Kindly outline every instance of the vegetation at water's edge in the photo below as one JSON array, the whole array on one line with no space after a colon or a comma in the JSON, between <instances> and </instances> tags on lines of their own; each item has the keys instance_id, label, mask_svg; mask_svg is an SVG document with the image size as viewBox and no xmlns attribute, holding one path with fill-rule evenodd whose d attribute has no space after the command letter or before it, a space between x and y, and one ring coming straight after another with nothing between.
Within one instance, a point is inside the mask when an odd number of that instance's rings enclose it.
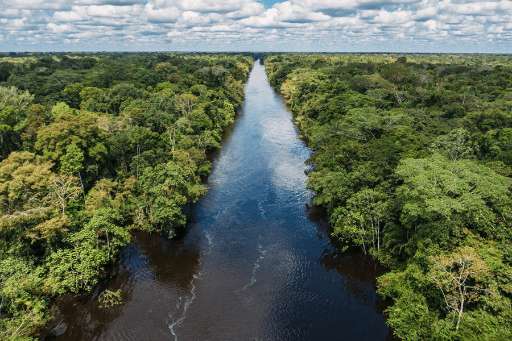
<instances>
[{"instance_id":1,"label":"vegetation at water's edge","mask_svg":"<svg viewBox=\"0 0 512 341\"><path fill-rule=\"evenodd\" d=\"M81 294L90 292L105 274L105 268L115 260L121 248L129 242L131 229L162 232L171 237L186 224L186 207L207 191L202 181L212 167L206 153L220 147L223 132L233 121L243 98L243 86L248 76L252 60L245 56L223 55L121 54L58 55L0 58L0 340L29 340L51 319L49 308L54 297L65 294ZM101 298L101 304L108 307L122 301L120 292L106 292Z\"/></svg>"},{"instance_id":2,"label":"vegetation at water's edge","mask_svg":"<svg viewBox=\"0 0 512 341\"><path fill-rule=\"evenodd\" d=\"M314 203L327 207L334 236L344 248L359 247L389 267L390 271L378 279L378 292L392 302L387 310L388 323L399 338L409 340L512 340L512 94L512 58L505 56L413 56L396 58L388 55L340 56L318 55L275 55L267 57L265 63L272 85L283 94L303 135L314 152L309 162L314 166L307 183L315 193Z\"/></svg>"}]
</instances>

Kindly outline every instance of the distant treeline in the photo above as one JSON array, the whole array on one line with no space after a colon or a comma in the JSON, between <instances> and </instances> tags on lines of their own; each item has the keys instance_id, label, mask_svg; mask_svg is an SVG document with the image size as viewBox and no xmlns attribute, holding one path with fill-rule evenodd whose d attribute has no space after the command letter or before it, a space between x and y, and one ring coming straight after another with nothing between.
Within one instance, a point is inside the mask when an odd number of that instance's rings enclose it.
<instances>
[{"instance_id":1,"label":"distant treeline","mask_svg":"<svg viewBox=\"0 0 512 341\"><path fill-rule=\"evenodd\" d=\"M219 148L224 130L233 123L236 111L243 101L243 90L252 62L251 57L238 55L197 55L154 53L150 54L49 54L11 55L0 59L0 340L30 340L51 318L49 307L56 296L66 294L81 294L90 292L105 274L105 268L115 260L121 248L130 242L130 230L159 231L172 238L186 223L186 207L206 192L203 181L211 169L208 153Z\"/></svg>"},{"instance_id":2,"label":"distant treeline","mask_svg":"<svg viewBox=\"0 0 512 341\"><path fill-rule=\"evenodd\" d=\"M386 319L397 337L407 340L512 340L512 58L508 56L478 55L414 55L408 56L374 55L276 55L267 57L265 63L272 85L283 94L305 139L314 152L310 160L313 169L309 176L309 186L315 193L314 203L327 208L333 230L332 235L344 249L358 247L371 254L391 270L378 279L378 289L381 295L390 300Z\"/></svg>"}]
</instances>

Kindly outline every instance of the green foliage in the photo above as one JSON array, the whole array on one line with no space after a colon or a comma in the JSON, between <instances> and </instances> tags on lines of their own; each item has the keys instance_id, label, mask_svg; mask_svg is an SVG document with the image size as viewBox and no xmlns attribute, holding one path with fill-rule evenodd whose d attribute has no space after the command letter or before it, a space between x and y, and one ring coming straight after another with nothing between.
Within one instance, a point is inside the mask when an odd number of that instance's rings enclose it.
<instances>
[{"instance_id":1,"label":"green foliage","mask_svg":"<svg viewBox=\"0 0 512 341\"><path fill-rule=\"evenodd\" d=\"M46 264L49 270L48 276L45 282L48 291L54 294L62 294L67 292L78 293L91 291L98 282L105 267L117 253L121 247L127 244L130 239L130 235L126 229L115 224L118 213L111 209L99 209L91 218L82 229L69 235L66 241L69 247L60 249L49 255Z\"/></svg>"},{"instance_id":2,"label":"green foliage","mask_svg":"<svg viewBox=\"0 0 512 341\"><path fill-rule=\"evenodd\" d=\"M390 268L390 272L379 278L379 293L393 302L387 309L387 321L396 336L406 340L506 340L511 338L512 308L511 282L512 276L512 190L511 134L512 124L510 92L506 85L512 78L512 65L509 57L491 56L463 56L409 55L405 58L388 55L275 55L266 57L265 63L271 84L283 94L305 139L313 150L308 185L315 193L314 204L327 207L333 229L333 236L342 248L359 247L375 256Z\"/></svg>"},{"instance_id":3,"label":"green foliage","mask_svg":"<svg viewBox=\"0 0 512 341\"><path fill-rule=\"evenodd\" d=\"M4 240L16 243L20 240L26 239L34 241L43 240L48 243L47 248L51 248L58 236L65 232L69 223L66 210L68 203L76 197L79 190L76 186L76 180L72 177L61 176L51 171L52 163L44 160L40 157L28 152L12 152L9 157L0 163L0 223L0 234Z\"/></svg>"},{"instance_id":4,"label":"green foliage","mask_svg":"<svg viewBox=\"0 0 512 341\"><path fill-rule=\"evenodd\" d=\"M75 144L71 144L66 147L66 152L60 159L61 171L66 174L73 175L79 173L83 167L84 157L82 150Z\"/></svg>"},{"instance_id":5,"label":"green foliage","mask_svg":"<svg viewBox=\"0 0 512 341\"><path fill-rule=\"evenodd\" d=\"M475 140L474 142L468 131L463 128L452 129L448 134L437 137L432 144L431 151L442 154L451 160L466 159L471 159L476 157L479 152L479 147Z\"/></svg>"},{"instance_id":6,"label":"green foliage","mask_svg":"<svg viewBox=\"0 0 512 341\"><path fill-rule=\"evenodd\" d=\"M118 305L122 304L122 294L120 289L115 291L110 290L106 289L105 291L101 293L98 299L99 303L99 306L104 309L106 309L114 307Z\"/></svg>"},{"instance_id":7,"label":"green foliage","mask_svg":"<svg viewBox=\"0 0 512 341\"><path fill-rule=\"evenodd\" d=\"M41 295L42 279L43 275L42 270L23 258L10 256L0 260L0 297L2 317L0 320L0 338L3 340L29 340L27 336L35 333L37 329L43 327L48 320L47 307L47 302Z\"/></svg>"},{"instance_id":8,"label":"green foliage","mask_svg":"<svg viewBox=\"0 0 512 341\"><path fill-rule=\"evenodd\" d=\"M467 245L459 247L449 252L441 252L431 249L428 254L419 251L404 269L397 269L379 278L379 291L383 296L393 299L394 304L386 309L389 315L388 322L394 329L396 335L403 339L412 340L432 339L437 340L474 340L483 338L494 340L508 339L511 334L509 326L512 309L509 284L512 273L510 265L503 261L504 254L497 248L497 244L493 242L486 243L470 238Z\"/></svg>"},{"instance_id":9,"label":"green foliage","mask_svg":"<svg viewBox=\"0 0 512 341\"><path fill-rule=\"evenodd\" d=\"M362 246L364 253L369 247L379 253L382 242L382 231L387 219L390 208L390 203L385 193L370 189L363 189L350 197L344 208L340 207L334 210L332 216L334 229L333 234L340 237L338 239L348 245L357 245Z\"/></svg>"},{"instance_id":10,"label":"green foliage","mask_svg":"<svg viewBox=\"0 0 512 341\"><path fill-rule=\"evenodd\" d=\"M51 57L35 55L28 61L15 65L0 63L0 79L6 84L0 90L0 340L30 340L51 318L50 310L53 300L60 295L90 293L108 273L108 269L131 239L130 230L160 231L170 238L186 226L188 206L206 192L203 181L211 169L207 153L219 147L223 132L232 123L243 98L243 84L249 72L252 59L235 55L196 56L165 54L97 54L90 56L81 54L73 56L57 55ZM122 303L120 292L105 291L100 297L101 305L107 307Z\"/></svg>"},{"instance_id":11,"label":"green foliage","mask_svg":"<svg viewBox=\"0 0 512 341\"><path fill-rule=\"evenodd\" d=\"M0 87L0 160L4 158L12 151L21 147L21 133L25 127L28 114L29 107L33 100L33 96L25 91L21 91L13 87Z\"/></svg>"},{"instance_id":12,"label":"green foliage","mask_svg":"<svg viewBox=\"0 0 512 341\"><path fill-rule=\"evenodd\" d=\"M167 230L169 235L173 236L177 227L185 226L186 221L186 217L181 209L188 203L195 202L207 189L201 184L200 179L197 175L197 168L194 163L190 161L179 163L172 161L165 164L160 164L155 167L149 167L144 170L140 178L140 189L143 194L141 198L141 204L143 205L140 209L144 214L144 219L139 221L145 229L162 229Z\"/></svg>"},{"instance_id":13,"label":"green foliage","mask_svg":"<svg viewBox=\"0 0 512 341\"><path fill-rule=\"evenodd\" d=\"M465 230L468 229L487 238L506 241L512 239L512 194L510 190L512 183L512 179L497 174L490 169L471 160L450 161L436 155L423 159L404 159L396 169L396 174L403 180L403 184L396 189L400 217L401 229L405 229L408 239L406 244L401 246L409 253L413 254L418 244L426 245L430 243L448 248L457 241L464 239Z\"/></svg>"}]
</instances>

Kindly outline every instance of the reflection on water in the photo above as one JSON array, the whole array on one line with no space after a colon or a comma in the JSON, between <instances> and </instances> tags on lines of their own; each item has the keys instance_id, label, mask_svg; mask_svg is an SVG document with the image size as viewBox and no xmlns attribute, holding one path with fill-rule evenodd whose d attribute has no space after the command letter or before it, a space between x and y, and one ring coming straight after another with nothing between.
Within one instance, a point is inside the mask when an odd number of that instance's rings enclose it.
<instances>
[{"instance_id":1,"label":"reflection on water","mask_svg":"<svg viewBox=\"0 0 512 341\"><path fill-rule=\"evenodd\" d=\"M110 310L98 309L95 297L82 300L69 299L60 301L59 324L52 333L60 340L385 340L388 334L375 292L375 277L380 271L369 259L359 254L339 254L329 240L327 226L318 212L306 209L312 195L305 187L304 163L311 153L298 137L290 116L281 100L269 86L263 66L257 63L252 72L247 86L244 107L232 133L227 139L208 182L210 192L195 206L189 232L179 241L168 241L155 235L137 234L135 243L124 251L116 275L106 286L111 289L122 288L125 304Z\"/></svg>"},{"instance_id":2,"label":"reflection on water","mask_svg":"<svg viewBox=\"0 0 512 341\"><path fill-rule=\"evenodd\" d=\"M124 304L110 309L100 309L97 304L98 292L91 298L80 300L66 298L59 302L59 310L58 319L63 320L52 334L62 334L59 338L65 340L93 340L97 339L106 340L148 340L147 328L154 328L161 331L157 334L152 334L151 339L168 339L170 335L166 331L168 314L179 314L181 307L177 305L175 309L169 309L169 302L185 302L193 284L193 280L199 274L200 258L200 251L193 245L187 245L182 241L169 241L157 235L139 233L135 235L136 243L128 247L122 252L120 264L113 279L108 283L107 287L114 290L122 289ZM165 317L160 316L165 311ZM54 338L50 335L48 339Z\"/></svg>"}]
</instances>

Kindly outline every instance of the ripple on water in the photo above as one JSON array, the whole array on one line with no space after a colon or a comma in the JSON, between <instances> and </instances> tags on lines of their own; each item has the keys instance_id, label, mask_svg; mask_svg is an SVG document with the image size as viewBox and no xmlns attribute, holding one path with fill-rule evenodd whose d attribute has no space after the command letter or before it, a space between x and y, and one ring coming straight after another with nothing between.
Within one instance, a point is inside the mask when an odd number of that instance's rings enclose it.
<instances>
[{"instance_id":1,"label":"ripple on water","mask_svg":"<svg viewBox=\"0 0 512 341\"><path fill-rule=\"evenodd\" d=\"M245 340L293 341L308 340L384 340L388 332L376 298L374 283L376 272L369 264L354 257L339 256L329 245L328 232L308 218L306 206L312 194L305 187L305 162L310 152L298 138L289 113L269 85L263 67L257 64L252 71L247 87L244 107L231 134L226 139L209 180L209 193L194 207L191 226L183 238L172 242L144 234L136 237L136 244L123 252L121 268L108 288L123 288L125 304L111 311L100 311L94 299L83 303L67 304L64 321L68 327L58 340L207 340L218 341Z\"/></svg>"}]
</instances>

